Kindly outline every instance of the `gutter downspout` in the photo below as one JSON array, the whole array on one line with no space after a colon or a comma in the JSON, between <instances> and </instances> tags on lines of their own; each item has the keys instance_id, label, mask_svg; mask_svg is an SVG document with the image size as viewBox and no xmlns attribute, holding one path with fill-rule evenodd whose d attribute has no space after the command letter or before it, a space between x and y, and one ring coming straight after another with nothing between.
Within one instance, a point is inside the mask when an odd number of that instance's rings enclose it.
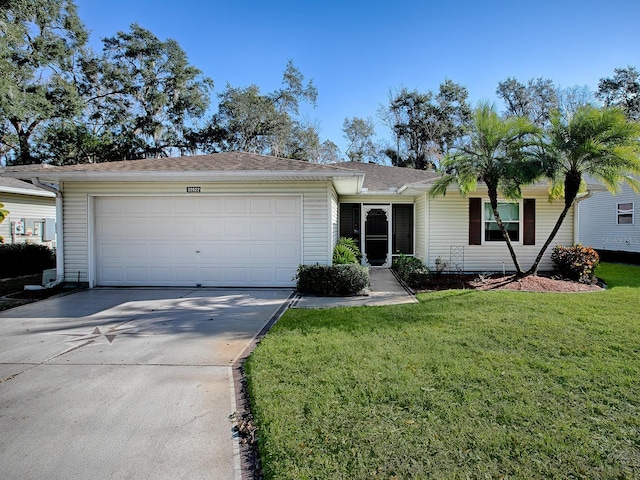
<instances>
[{"instance_id":1,"label":"gutter downspout","mask_svg":"<svg viewBox=\"0 0 640 480\"><path fill-rule=\"evenodd\" d=\"M585 200L593 196L593 190L588 190L586 194L577 198L574 203L574 227L573 231L574 239L574 244L579 243L579 237L580 229L579 224L580 220L579 213L579 208L578 204L584 200Z\"/></svg>"},{"instance_id":2,"label":"gutter downspout","mask_svg":"<svg viewBox=\"0 0 640 480\"><path fill-rule=\"evenodd\" d=\"M63 229L63 194L60 189L49 184L44 184L36 177L30 179L34 185L38 187L56 194L56 278L55 282L51 282L42 288L51 288L61 284L64 280L64 252ZM28 290L37 290L36 286L25 286L25 288L30 287Z\"/></svg>"}]
</instances>

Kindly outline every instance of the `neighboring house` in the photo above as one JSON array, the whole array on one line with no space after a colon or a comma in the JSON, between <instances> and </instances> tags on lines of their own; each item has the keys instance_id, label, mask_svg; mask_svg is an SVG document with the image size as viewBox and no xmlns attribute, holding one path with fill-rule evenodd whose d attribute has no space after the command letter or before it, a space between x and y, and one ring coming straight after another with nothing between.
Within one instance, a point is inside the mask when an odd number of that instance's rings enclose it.
<instances>
[{"instance_id":1,"label":"neighboring house","mask_svg":"<svg viewBox=\"0 0 640 480\"><path fill-rule=\"evenodd\" d=\"M584 245L593 247L598 251L602 259L609 260L640 260L640 222L637 216L640 205L640 196L625 184L620 193L613 195L607 191L594 192L591 196L579 204L579 226L578 241Z\"/></svg>"},{"instance_id":2,"label":"neighboring house","mask_svg":"<svg viewBox=\"0 0 640 480\"><path fill-rule=\"evenodd\" d=\"M58 260L64 267L64 278L97 286L291 286L298 264L331 264L333 247L340 236L355 237L361 245L366 265L389 266L393 256L402 253L419 257L432 269L438 263L450 270L488 272L513 271L512 261L491 217L485 188L464 199L454 186L445 197L431 198L428 193L438 174L417 170L351 162L326 165L245 153L223 153L209 155L114 162L57 167L44 165L8 168L5 175L56 185L60 190L64 242L59 240ZM524 189L524 200L501 205L523 268L529 268L562 209L562 202L549 203L546 184ZM574 242L574 213L572 208L555 242L569 244ZM549 252L542 263L541 270L550 269Z\"/></svg>"},{"instance_id":3,"label":"neighboring house","mask_svg":"<svg viewBox=\"0 0 640 480\"><path fill-rule=\"evenodd\" d=\"M4 243L36 243L45 244L51 247L55 247L55 219L56 215L55 194L26 182L17 179L0 176L0 202L9 213L5 219L0 225L0 237L4 238Z\"/></svg>"}]
</instances>

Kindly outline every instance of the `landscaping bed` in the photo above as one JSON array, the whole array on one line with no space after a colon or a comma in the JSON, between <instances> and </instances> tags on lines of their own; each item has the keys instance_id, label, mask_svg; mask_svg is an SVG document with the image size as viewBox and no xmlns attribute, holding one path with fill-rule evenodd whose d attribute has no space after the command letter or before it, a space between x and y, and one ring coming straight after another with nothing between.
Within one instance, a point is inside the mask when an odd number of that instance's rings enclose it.
<instances>
[{"instance_id":1,"label":"landscaping bed","mask_svg":"<svg viewBox=\"0 0 640 480\"><path fill-rule=\"evenodd\" d=\"M40 290L24 290L24 285L40 285L42 280L42 273L38 274L28 275L11 278L0 279L0 311L5 310L29 303L47 298L65 292L69 291L69 289L61 286Z\"/></svg>"},{"instance_id":2,"label":"landscaping bed","mask_svg":"<svg viewBox=\"0 0 640 480\"><path fill-rule=\"evenodd\" d=\"M497 274L489 275L467 274L437 274L430 277L429 282L421 292L455 289L496 290L514 290L534 292L579 292L600 290L601 286L597 284L587 284L555 278L543 275L534 275L518 278L514 275L503 275Z\"/></svg>"}]
</instances>

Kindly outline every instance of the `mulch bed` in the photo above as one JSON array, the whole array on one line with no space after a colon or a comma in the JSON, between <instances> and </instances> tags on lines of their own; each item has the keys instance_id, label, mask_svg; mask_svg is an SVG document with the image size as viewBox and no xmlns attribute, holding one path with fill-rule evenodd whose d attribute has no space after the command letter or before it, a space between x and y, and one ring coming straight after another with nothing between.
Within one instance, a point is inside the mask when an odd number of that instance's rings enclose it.
<instances>
[{"instance_id":1,"label":"mulch bed","mask_svg":"<svg viewBox=\"0 0 640 480\"><path fill-rule=\"evenodd\" d=\"M422 292L438 290L459 289L492 290L512 290L534 292L557 292L564 293L597 291L602 289L601 285L595 284L591 285L565 280L543 275L535 275L519 278L514 275L505 275L497 274L489 275L467 274L441 274L433 276L427 288L420 290Z\"/></svg>"}]
</instances>

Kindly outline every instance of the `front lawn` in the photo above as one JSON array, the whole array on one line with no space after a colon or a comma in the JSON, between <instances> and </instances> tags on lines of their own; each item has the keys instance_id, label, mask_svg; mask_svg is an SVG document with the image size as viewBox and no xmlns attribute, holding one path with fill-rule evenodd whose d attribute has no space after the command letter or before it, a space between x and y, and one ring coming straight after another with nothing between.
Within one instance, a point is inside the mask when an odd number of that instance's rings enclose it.
<instances>
[{"instance_id":1,"label":"front lawn","mask_svg":"<svg viewBox=\"0 0 640 480\"><path fill-rule=\"evenodd\" d=\"M640 267L603 264L596 273L610 285L606 292L562 294L458 290L421 294L419 304L387 307L366 307L330 310L288 310L246 362L246 369L266 479L441 479L640 478Z\"/></svg>"}]
</instances>

